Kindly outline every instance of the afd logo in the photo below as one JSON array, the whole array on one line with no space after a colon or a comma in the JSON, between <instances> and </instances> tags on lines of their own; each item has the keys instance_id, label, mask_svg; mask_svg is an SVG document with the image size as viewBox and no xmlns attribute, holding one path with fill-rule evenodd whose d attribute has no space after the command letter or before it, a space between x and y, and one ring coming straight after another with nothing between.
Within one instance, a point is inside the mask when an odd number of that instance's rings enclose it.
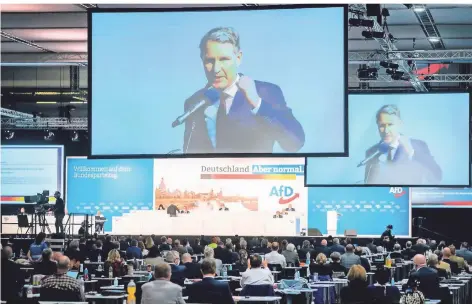
<instances>
[{"instance_id":1,"label":"afd logo","mask_svg":"<svg viewBox=\"0 0 472 305\"><path fill-rule=\"evenodd\" d=\"M391 187L389 193L394 194L394 197L397 198L398 198L406 194L406 193L403 189L402 187Z\"/></svg>"},{"instance_id":2,"label":"afd logo","mask_svg":"<svg viewBox=\"0 0 472 305\"><path fill-rule=\"evenodd\" d=\"M272 188L269 196L273 196L280 197L279 200L279 204L287 204L298 198L299 198L299 193L294 193L294 192L293 188L289 186L285 186L281 185L282 186L273 186Z\"/></svg>"}]
</instances>

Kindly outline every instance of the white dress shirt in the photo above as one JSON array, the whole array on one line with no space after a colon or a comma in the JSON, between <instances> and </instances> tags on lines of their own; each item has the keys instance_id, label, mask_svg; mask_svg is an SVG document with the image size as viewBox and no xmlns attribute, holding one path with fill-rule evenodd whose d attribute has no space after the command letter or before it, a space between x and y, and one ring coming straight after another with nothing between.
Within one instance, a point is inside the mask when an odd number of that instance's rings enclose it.
<instances>
[{"instance_id":1,"label":"white dress shirt","mask_svg":"<svg viewBox=\"0 0 472 305\"><path fill-rule=\"evenodd\" d=\"M286 260L284 256L280 254L276 251L273 251L265 255L265 260L266 260L268 264L279 264L283 267L281 268L285 268L287 264L286 265Z\"/></svg>"},{"instance_id":2,"label":"white dress shirt","mask_svg":"<svg viewBox=\"0 0 472 305\"><path fill-rule=\"evenodd\" d=\"M251 268L241 274L242 277L240 281L240 284L242 288L246 285L272 285L274 284L274 280L273 276L271 272L268 268Z\"/></svg>"},{"instance_id":3,"label":"white dress shirt","mask_svg":"<svg viewBox=\"0 0 472 305\"><path fill-rule=\"evenodd\" d=\"M392 160L393 160L400 144L398 138L397 140L389 145L389 151L391 151L391 156ZM385 153L380 156L379 157L379 161L386 163L388 160L388 156L389 152L387 150L387 153ZM411 154L408 156L410 161L411 160L412 160L414 154L414 150L412 150Z\"/></svg>"}]
</instances>

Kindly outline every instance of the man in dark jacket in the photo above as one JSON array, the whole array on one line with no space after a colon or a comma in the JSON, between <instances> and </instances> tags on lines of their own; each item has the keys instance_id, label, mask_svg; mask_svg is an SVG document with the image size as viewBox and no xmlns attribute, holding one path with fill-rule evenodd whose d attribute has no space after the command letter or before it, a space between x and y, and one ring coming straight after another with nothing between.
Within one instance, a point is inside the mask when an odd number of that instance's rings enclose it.
<instances>
[{"instance_id":1,"label":"man in dark jacket","mask_svg":"<svg viewBox=\"0 0 472 305\"><path fill-rule=\"evenodd\" d=\"M5 301L13 303L24 303L19 299L19 294L24 284L24 273L20 269L20 265L15 263L11 260L12 256L12 247L7 246L2 249L1 258L1 295L2 301Z\"/></svg>"}]
</instances>

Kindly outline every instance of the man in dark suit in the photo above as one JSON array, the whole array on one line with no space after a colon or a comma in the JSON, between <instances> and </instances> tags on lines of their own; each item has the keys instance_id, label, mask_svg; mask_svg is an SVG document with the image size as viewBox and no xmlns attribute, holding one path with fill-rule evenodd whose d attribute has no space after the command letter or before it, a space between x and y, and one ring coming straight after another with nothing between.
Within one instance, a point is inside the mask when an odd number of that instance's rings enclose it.
<instances>
[{"instance_id":1,"label":"man in dark suit","mask_svg":"<svg viewBox=\"0 0 472 305\"><path fill-rule=\"evenodd\" d=\"M205 98L209 103L208 107L202 107L195 112L193 116L186 120L183 147L183 153L272 153L276 141L285 152L297 152L304 146L305 136L303 128L293 115L291 109L287 107L282 91L277 85L267 82L255 81L247 76L237 73L243 56L240 47L239 35L233 28L221 27L210 30L202 39L200 45L200 53L208 83L205 87L194 94L185 102L184 111L188 111Z\"/></svg>"},{"instance_id":2,"label":"man in dark suit","mask_svg":"<svg viewBox=\"0 0 472 305\"><path fill-rule=\"evenodd\" d=\"M158 248L160 252L165 251L170 251L172 247L167 242L167 238L166 236L162 236L160 240L161 240L161 243Z\"/></svg>"},{"instance_id":3,"label":"man in dark suit","mask_svg":"<svg viewBox=\"0 0 472 305\"><path fill-rule=\"evenodd\" d=\"M201 267L201 272L203 275L203 280L187 286L188 299L188 303L215 304L234 304L230 288L227 282L222 281L218 281L214 279L216 272L216 264L214 259L207 259L202 260Z\"/></svg>"},{"instance_id":4,"label":"man in dark suit","mask_svg":"<svg viewBox=\"0 0 472 305\"><path fill-rule=\"evenodd\" d=\"M409 260L411 260L416 254L416 250L415 252L412 248L412 243L411 241L407 241L406 244L406 248L402 251L402 255L404 259Z\"/></svg>"},{"instance_id":5,"label":"man in dark suit","mask_svg":"<svg viewBox=\"0 0 472 305\"><path fill-rule=\"evenodd\" d=\"M341 253L339 254L343 254L345 253L345 249L341 244L340 246L340 242L338 238L334 238L333 240L333 244L330 248L331 253L336 252Z\"/></svg>"},{"instance_id":6,"label":"man in dark suit","mask_svg":"<svg viewBox=\"0 0 472 305\"><path fill-rule=\"evenodd\" d=\"M24 282L25 277L23 272L19 269L21 265L17 264L11 260L13 254L11 246L5 246L1 252L1 283L2 301L5 301L13 303L22 303L19 294L21 291L25 281Z\"/></svg>"},{"instance_id":7,"label":"man in dark suit","mask_svg":"<svg viewBox=\"0 0 472 305\"><path fill-rule=\"evenodd\" d=\"M388 184L393 185L424 184L439 184L442 178L442 170L436 162L430 152L427 144L421 140L411 139L401 133L401 127L403 123L400 116L400 111L396 105L385 105L377 111L376 118L379 134L381 138L380 142L374 145L366 151L366 158L381 152L377 156L368 162L365 169L365 184Z\"/></svg>"},{"instance_id":8,"label":"man in dark suit","mask_svg":"<svg viewBox=\"0 0 472 305\"><path fill-rule=\"evenodd\" d=\"M289 204L287 208L286 207L285 211L295 211L295 209L293 208L291 204Z\"/></svg>"},{"instance_id":9,"label":"man in dark suit","mask_svg":"<svg viewBox=\"0 0 472 305\"><path fill-rule=\"evenodd\" d=\"M429 249L430 248L426 245L426 241L425 240L420 238L420 239L417 240L416 244L412 246L412 250L416 252L418 254L425 254Z\"/></svg>"},{"instance_id":10,"label":"man in dark suit","mask_svg":"<svg viewBox=\"0 0 472 305\"><path fill-rule=\"evenodd\" d=\"M469 265L472 265L472 251L468 250L469 246L468 242L463 242L461 245L460 250L456 250L456 254L459 258L460 257L464 258L465 261L469 263Z\"/></svg>"},{"instance_id":11,"label":"man in dark suit","mask_svg":"<svg viewBox=\"0 0 472 305\"><path fill-rule=\"evenodd\" d=\"M63 199L59 197L61 197L61 193L57 190L54 195L56 199L56 201L54 207L55 224L56 232L57 234L62 233L60 234L64 233L63 224L63 219L65 216L65 205Z\"/></svg>"},{"instance_id":12,"label":"man in dark suit","mask_svg":"<svg viewBox=\"0 0 472 305\"><path fill-rule=\"evenodd\" d=\"M200 244L200 238L195 238L194 245L193 243L192 249L193 247L194 254L202 254L203 252L203 248Z\"/></svg>"},{"instance_id":13,"label":"man in dark suit","mask_svg":"<svg viewBox=\"0 0 472 305\"><path fill-rule=\"evenodd\" d=\"M171 217L175 217L178 215L176 214L180 212L180 211L174 203L172 203L168 206L167 210L167 214L171 216Z\"/></svg>"},{"instance_id":14,"label":"man in dark suit","mask_svg":"<svg viewBox=\"0 0 472 305\"><path fill-rule=\"evenodd\" d=\"M373 239L370 241L371 242L366 245L369 250L370 250L371 254L376 254L377 252L377 246L375 244L375 240Z\"/></svg>"},{"instance_id":15,"label":"man in dark suit","mask_svg":"<svg viewBox=\"0 0 472 305\"><path fill-rule=\"evenodd\" d=\"M423 293L426 298L435 299L440 299L441 295L440 294L439 277L437 271L433 269L426 266L426 260L425 256L421 254L417 254L413 259L414 264L415 268L410 274L408 281L410 282L415 280L419 280L420 284L418 289ZM410 285L407 284L409 288Z\"/></svg>"},{"instance_id":16,"label":"man in dark suit","mask_svg":"<svg viewBox=\"0 0 472 305\"><path fill-rule=\"evenodd\" d=\"M185 268L185 266L178 265L180 264L180 257L179 252L171 250L173 251L168 251L165 258L165 262L169 264L170 264L171 268L171 279L170 279L172 283L182 286L180 287L184 287L186 266Z\"/></svg>"},{"instance_id":17,"label":"man in dark suit","mask_svg":"<svg viewBox=\"0 0 472 305\"><path fill-rule=\"evenodd\" d=\"M185 270L185 277L189 279L193 279L202 278L202 275L200 271L200 264L195 262L193 262L191 255L188 253L186 253L182 255L182 262L186 269Z\"/></svg>"},{"instance_id":18,"label":"man in dark suit","mask_svg":"<svg viewBox=\"0 0 472 305\"><path fill-rule=\"evenodd\" d=\"M313 259L316 259L316 257L319 253L323 253L326 257L329 257L331 253L331 251L329 247L327 245L327 240L323 239L321 242L321 244L317 247L316 248L314 252L314 256Z\"/></svg>"}]
</instances>

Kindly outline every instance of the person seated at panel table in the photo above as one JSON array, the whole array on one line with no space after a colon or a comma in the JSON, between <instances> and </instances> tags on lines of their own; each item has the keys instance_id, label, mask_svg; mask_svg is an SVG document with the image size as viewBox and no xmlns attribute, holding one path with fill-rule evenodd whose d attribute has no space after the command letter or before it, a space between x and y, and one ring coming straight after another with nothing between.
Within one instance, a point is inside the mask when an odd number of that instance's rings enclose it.
<instances>
[{"instance_id":1,"label":"person seated at panel table","mask_svg":"<svg viewBox=\"0 0 472 305\"><path fill-rule=\"evenodd\" d=\"M292 204L289 204L287 208L286 207L285 211L295 211L295 210L292 206Z\"/></svg>"},{"instance_id":2,"label":"person seated at panel table","mask_svg":"<svg viewBox=\"0 0 472 305\"><path fill-rule=\"evenodd\" d=\"M273 215L273 218L283 218L283 216L282 216L280 211L276 211L275 215Z\"/></svg>"},{"instance_id":3,"label":"person seated at panel table","mask_svg":"<svg viewBox=\"0 0 472 305\"><path fill-rule=\"evenodd\" d=\"M165 207L161 204L159 204L158 209L159 210L165 210Z\"/></svg>"},{"instance_id":4,"label":"person seated at panel table","mask_svg":"<svg viewBox=\"0 0 472 305\"><path fill-rule=\"evenodd\" d=\"M181 210L180 211L181 214L188 214L191 212L189 211L187 206L183 206L185 207Z\"/></svg>"},{"instance_id":5,"label":"person seated at panel table","mask_svg":"<svg viewBox=\"0 0 472 305\"><path fill-rule=\"evenodd\" d=\"M224 203L220 203L219 211L229 211L229 208L225 206L225 205Z\"/></svg>"}]
</instances>

